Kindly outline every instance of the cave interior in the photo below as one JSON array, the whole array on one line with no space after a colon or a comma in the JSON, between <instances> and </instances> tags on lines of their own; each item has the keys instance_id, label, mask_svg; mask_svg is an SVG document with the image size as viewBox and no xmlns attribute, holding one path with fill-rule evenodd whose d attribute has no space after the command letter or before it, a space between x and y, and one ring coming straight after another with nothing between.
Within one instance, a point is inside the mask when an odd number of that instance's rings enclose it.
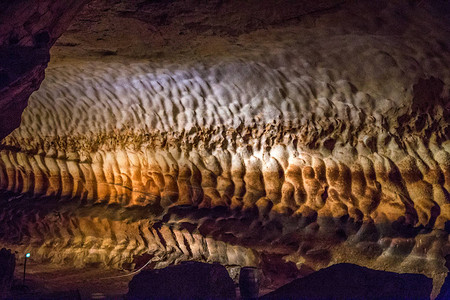
<instances>
[{"instance_id":1,"label":"cave interior","mask_svg":"<svg viewBox=\"0 0 450 300\"><path fill-rule=\"evenodd\" d=\"M260 295L267 299L356 298L445 299L450 296L450 280L447 276L450 252L450 2L446 0L248 0L167 0L24 0L0 2L0 249L0 296L9 299L52 299L153 298L247 298L242 293L243 270L254 277Z\"/></svg>"}]
</instances>

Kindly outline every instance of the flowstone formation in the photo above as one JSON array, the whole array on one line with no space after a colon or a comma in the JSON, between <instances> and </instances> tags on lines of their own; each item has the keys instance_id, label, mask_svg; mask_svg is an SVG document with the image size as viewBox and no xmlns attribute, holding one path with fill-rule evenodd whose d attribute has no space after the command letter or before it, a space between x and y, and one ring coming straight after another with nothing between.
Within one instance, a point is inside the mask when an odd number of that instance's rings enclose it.
<instances>
[{"instance_id":1,"label":"flowstone formation","mask_svg":"<svg viewBox=\"0 0 450 300\"><path fill-rule=\"evenodd\" d=\"M420 273L435 279L437 287L443 282L446 272L443 257L450 252L448 233L450 214L450 91L450 65L448 18L447 4L390 1L371 6L352 2L293 23L284 23L234 36L231 43L240 45L209 57L182 55L172 60L165 55L159 61L121 56L110 52L98 59L60 58L50 64L41 88L31 97L19 127L1 142L0 181L1 196L0 229L1 243L22 253L33 251L37 259L77 265L94 264L121 267L131 263L136 256L149 255L150 267L161 267L184 260L218 262L224 265L259 265L262 254L282 255L285 260L316 269L343 262L394 272ZM56 46L55 53L67 51Z\"/></svg>"}]
</instances>

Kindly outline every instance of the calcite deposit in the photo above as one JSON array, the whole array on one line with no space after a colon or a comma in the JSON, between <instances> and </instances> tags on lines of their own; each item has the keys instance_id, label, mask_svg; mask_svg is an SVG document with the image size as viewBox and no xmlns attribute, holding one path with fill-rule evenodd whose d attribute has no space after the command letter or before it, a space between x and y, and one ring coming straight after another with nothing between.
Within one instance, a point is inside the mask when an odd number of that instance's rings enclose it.
<instances>
[{"instance_id":1,"label":"calcite deposit","mask_svg":"<svg viewBox=\"0 0 450 300\"><path fill-rule=\"evenodd\" d=\"M183 45L161 48L160 59L155 59L155 49L136 48L91 51L91 57L83 58L84 53L68 59L64 43L54 49L55 59L48 68L41 88L31 96L20 126L1 142L0 163L0 228L1 244L16 249L36 252L37 259L79 265L92 264L122 267L135 257L150 253L152 267L159 267L185 260L216 262L226 265L259 265L261 253L282 255L285 260L316 269L343 262L396 272L420 273L433 278L437 287L445 278L444 255L449 254L450 186L450 68L448 5L440 1L380 1L377 5L362 1L346 3L302 17L281 21L266 28L252 27L245 31L186 42L191 48L180 52ZM81 38L69 30L61 41ZM218 45L223 47L213 55L201 56ZM170 25L159 24L170 35ZM80 20L73 28L84 28Z\"/></svg>"}]
</instances>

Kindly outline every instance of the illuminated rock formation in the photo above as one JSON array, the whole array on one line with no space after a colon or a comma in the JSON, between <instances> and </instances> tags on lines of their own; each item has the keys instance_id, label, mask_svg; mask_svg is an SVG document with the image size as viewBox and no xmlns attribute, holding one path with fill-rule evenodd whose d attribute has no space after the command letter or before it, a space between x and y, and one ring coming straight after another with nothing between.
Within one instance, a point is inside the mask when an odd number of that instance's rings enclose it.
<instances>
[{"instance_id":1,"label":"illuminated rock formation","mask_svg":"<svg viewBox=\"0 0 450 300\"><path fill-rule=\"evenodd\" d=\"M9 247L37 251L37 257L58 263L101 264L117 267L149 252L156 268L183 260L218 262L227 265L258 265L260 253L282 254L288 260L318 268L344 261L387 271L422 273L441 282L446 271L443 258L450 250L446 225L450 218L450 108L449 104L450 58L446 20L434 17L440 11L429 3L418 6L396 1L368 8L351 3L336 11L319 14L312 25L297 24L254 31L236 38L242 49L219 53L217 57L164 59L158 62L121 56L89 60L60 59L51 64L41 87L31 98L19 128L2 141L0 163L0 188L3 192L0 216L2 241ZM68 51L57 47L56 53Z\"/></svg>"}]
</instances>

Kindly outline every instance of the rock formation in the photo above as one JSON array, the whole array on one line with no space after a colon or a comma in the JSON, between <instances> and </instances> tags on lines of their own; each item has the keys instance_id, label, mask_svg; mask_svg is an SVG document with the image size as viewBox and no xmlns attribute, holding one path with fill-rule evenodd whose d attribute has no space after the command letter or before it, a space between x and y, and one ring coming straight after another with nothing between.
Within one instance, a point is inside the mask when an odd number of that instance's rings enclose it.
<instances>
[{"instance_id":1,"label":"rock formation","mask_svg":"<svg viewBox=\"0 0 450 300\"><path fill-rule=\"evenodd\" d=\"M285 260L319 269L342 261L393 272L419 273L435 279L437 288L445 278L444 256L450 252L448 225L450 217L450 69L448 5L442 1L396 1L320 2L323 7L299 7L286 1L287 9L271 16L270 5L259 10L264 21L256 22L254 14L240 16L231 3L204 8L217 14L217 19L199 10L189 10L178 2L151 4L137 1L119 2L108 8L103 1L93 1L51 51L55 54L41 88L31 97L19 127L1 142L0 163L0 234L3 244L14 249L37 252L36 259L79 265L96 264L119 267L141 255L150 254L153 268L188 260L219 262L225 265L259 265L261 253L283 255ZM110 27L119 20L130 27ZM163 38L181 35L179 43ZM140 34L153 36L142 43Z\"/></svg>"}]
</instances>

